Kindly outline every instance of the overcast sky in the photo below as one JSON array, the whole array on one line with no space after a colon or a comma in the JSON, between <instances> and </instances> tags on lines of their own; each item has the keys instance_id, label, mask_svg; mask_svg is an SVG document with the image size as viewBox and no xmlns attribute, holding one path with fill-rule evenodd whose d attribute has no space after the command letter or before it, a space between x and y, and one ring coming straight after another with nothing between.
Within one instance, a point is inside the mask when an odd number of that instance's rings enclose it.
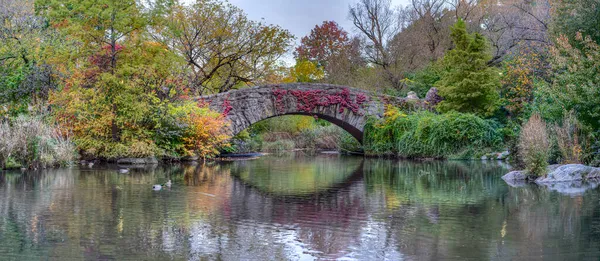
<instances>
[{"instance_id":1,"label":"overcast sky","mask_svg":"<svg viewBox=\"0 0 600 261\"><path fill-rule=\"evenodd\" d=\"M269 24L276 24L289 31L297 37L296 42L298 43L302 37L310 33L311 29L325 21L331 20L335 21L348 32L353 33L354 29L352 24L348 19L348 13L349 5L356 3L357 0L229 0L230 3L244 10L250 19L255 20L263 20ZM410 0L392 0L392 5L397 6L401 5L406 6ZM194 0L183 0L189 3L194 2ZM288 56L286 61L291 60Z\"/></svg>"}]
</instances>

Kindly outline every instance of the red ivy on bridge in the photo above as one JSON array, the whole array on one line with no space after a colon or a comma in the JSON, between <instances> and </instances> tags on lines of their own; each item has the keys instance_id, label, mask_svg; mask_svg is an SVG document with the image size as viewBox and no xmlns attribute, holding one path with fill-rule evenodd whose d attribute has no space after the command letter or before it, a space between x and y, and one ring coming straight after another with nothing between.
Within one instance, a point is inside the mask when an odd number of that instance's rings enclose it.
<instances>
[{"instance_id":1,"label":"red ivy on bridge","mask_svg":"<svg viewBox=\"0 0 600 261\"><path fill-rule=\"evenodd\" d=\"M284 110L282 101L285 95L287 95L287 90L275 89L273 91L273 95L274 95L276 99L275 102L275 106L277 111L282 112Z\"/></svg>"},{"instance_id":2,"label":"red ivy on bridge","mask_svg":"<svg viewBox=\"0 0 600 261\"><path fill-rule=\"evenodd\" d=\"M227 96L223 102L222 106L223 110L223 116L227 116L229 113L233 108L230 103L229 98L229 96Z\"/></svg>"},{"instance_id":3,"label":"red ivy on bridge","mask_svg":"<svg viewBox=\"0 0 600 261\"><path fill-rule=\"evenodd\" d=\"M334 94L328 94L320 90L292 90L288 92L297 99L297 109L302 112L311 113L316 107L321 106L325 107L335 105L339 105L339 113L343 113L346 108L358 115L361 104L367 101L367 96L362 93L358 93L355 100L351 99L350 91L345 87L342 91ZM284 96L288 94L287 90L276 89L272 91L275 98L275 104L276 108L279 112L283 112L283 106L282 101Z\"/></svg>"}]
</instances>

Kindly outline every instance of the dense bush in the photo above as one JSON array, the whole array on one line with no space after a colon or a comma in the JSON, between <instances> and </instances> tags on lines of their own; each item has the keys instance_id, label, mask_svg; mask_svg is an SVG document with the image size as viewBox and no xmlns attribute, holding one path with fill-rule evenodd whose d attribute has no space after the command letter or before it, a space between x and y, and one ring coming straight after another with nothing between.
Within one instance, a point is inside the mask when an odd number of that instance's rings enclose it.
<instances>
[{"instance_id":1,"label":"dense bush","mask_svg":"<svg viewBox=\"0 0 600 261\"><path fill-rule=\"evenodd\" d=\"M9 122L7 121L0 123L0 169L4 169L9 161L25 168L43 168L58 165L67 165L73 162L76 158L75 148L69 137L63 134L59 128L45 123L41 118L21 116Z\"/></svg>"},{"instance_id":2,"label":"dense bush","mask_svg":"<svg viewBox=\"0 0 600 261\"><path fill-rule=\"evenodd\" d=\"M498 148L502 140L502 136L497 125L494 121L486 120L472 114L465 114L454 112L443 114L437 114L426 111L419 111L407 115L395 108L388 108L383 121L371 119L365 128L365 153L373 155L380 155L385 154L413 158L423 158L427 157L442 158L456 157L460 154L459 158L470 157L481 154L486 150Z\"/></svg>"},{"instance_id":3,"label":"dense bush","mask_svg":"<svg viewBox=\"0 0 600 261\"><path fill-rule=\"evenodd\" d=\"M532 115L528 121L524 124L520 134L519 145L520 154L523 158L527 172L532 175L539 176L545 175L550 151L550 146L549 137L546 124L538 113Z\"/></svg>"}]
</instances>

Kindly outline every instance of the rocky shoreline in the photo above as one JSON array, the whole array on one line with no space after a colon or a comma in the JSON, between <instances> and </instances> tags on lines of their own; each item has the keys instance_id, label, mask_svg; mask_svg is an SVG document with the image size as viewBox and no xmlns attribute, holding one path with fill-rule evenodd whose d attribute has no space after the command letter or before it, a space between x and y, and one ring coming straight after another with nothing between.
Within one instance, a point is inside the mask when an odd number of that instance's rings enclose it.
<instances>
[{"instance_id":1,"label":"rocky shoreline","mask_svg":"<svg viewBox=\"0 0 600 261\"><path fill-rule=\"evenodd\" d=\"M564 194L580 194L589 189L598 187L600 183L600 168L597 168L580 164L567 164L563 165L552 165L548 166L546 176L535 176L527 174L526 171L512 171L504 175L502 178L507 184L513 187L521 187L533 183Z\"/></svg>"}]
</instances>

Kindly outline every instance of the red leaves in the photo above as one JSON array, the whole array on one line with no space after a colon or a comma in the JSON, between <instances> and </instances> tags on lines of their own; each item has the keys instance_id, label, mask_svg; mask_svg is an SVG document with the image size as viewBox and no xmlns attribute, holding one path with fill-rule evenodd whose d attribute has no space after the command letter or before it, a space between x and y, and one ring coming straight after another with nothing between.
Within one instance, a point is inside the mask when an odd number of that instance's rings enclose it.
<instances>
[{"instance_id":1,"label":"red leaves","mask_svg":"<svg viewBox=\"0 0 600 261\"><path fill-rule=\"evenodd\" d=\"M224 101L222 105L223 113L222 115L226 117L233 108L231 105L229 100L229 96L227 96L227 97Z\"/></svg>"},{"instance_id":2,"label":"red leaves","mask_svg":"<svg viewBox=\"0 0 600 261\"><path fill-rule=\"evenodd\" d=\"M296 50L296 58L309 60L321 63L328 60L331 57L342 53L346 50L350 48L350 42L348 37L348 33L338 26L340 25L333 21L324 21L321 26L316 26L311 31L310 35L306 36L301 39L301 45Z\"/></svg>"},{"instance_id":3,"label":"red leaves","mask_svg":"<svg viewBox=\"0 0 600 261\"><path fill-rule=\"evenodd\" d=\"M89 62L99 68L102 73L110 69L112 60L115 58L116 53L124 49L125 48L123 45L117 44L114 45L114 53L113 50L113 45L108 44L101 47L102 51L93 55L89 56Z\"/></svg>"},{"instance_id":4,"label":"red leaves","mask_svg":"<svg viewBox=\"0 0 600 261\"><path fill-rule=\"evenodd\" d=\"M124 49L124 46L117 43L115 43L114 48L115 52L116 52L120 51ZM103 50L108 51L112 51L113 47L111 44L107 44L102 47Z\"/></svg>"},{"instance_id":5,"label":"red leaves","mask_svg":"<svg viewBox=\"0 0 600 261\"><path fill-rule=\"evenodd\" d=\"M296 106L299 111L307 113L311 113L317 106L325 107L339 105L338 113L343 113L347 109L358 115L361 104L367 101L367 96L362 93L358 93L355 100L352 100L350 92L346 87L342 91L334 94L329 94L325 93L321 90L293 90L288 92L296 98L297 102ZM283 107L282 100L284 96L288 94L286 90L275 89L272 94L276 97L275 101L275 105L278 112L283 113Z\"/></svg>"},{"instance_id":6,"label":"red leaves","mask_svg":"<svg viewBox=\"0 0 600 261\"><path fill-rule=\"evenodd\" d=\"M287 95L287 90L275 89L273 90L273 94L276 98L275 102L275 106L278 112L283 112L283 106L282 101L284 96Z\"/></svg>"}]
</instances>

